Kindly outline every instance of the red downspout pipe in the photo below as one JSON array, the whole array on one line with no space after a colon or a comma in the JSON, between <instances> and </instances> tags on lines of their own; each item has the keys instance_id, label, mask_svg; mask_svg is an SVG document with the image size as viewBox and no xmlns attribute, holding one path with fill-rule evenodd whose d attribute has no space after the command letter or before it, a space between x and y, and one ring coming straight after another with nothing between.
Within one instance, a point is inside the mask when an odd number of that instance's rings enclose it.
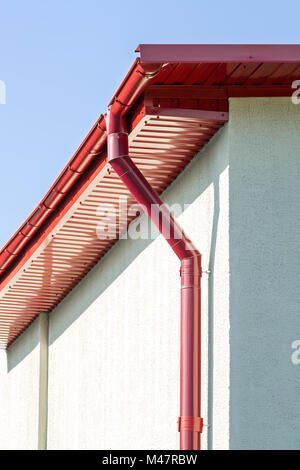
<instances>
[{"instance_id":1,"label":"red downspout pipe","mask_svg":"<svg viewBox=\"0 0 300 470\"><path fill-rule=\"evenodd\" d=\"M108 161L123 182L165 238L181 262L181 361L180 384L180 416L178 422L178 428L180 432L180 450L200 450L200 435L203 425L203 420L201 416L201 256L199 252L185 234L168 209L158 196L129 156L128 137L120 111L120 106L116 111L113 106L106 116L107 135Z\"/></svg>"}]
</instances>

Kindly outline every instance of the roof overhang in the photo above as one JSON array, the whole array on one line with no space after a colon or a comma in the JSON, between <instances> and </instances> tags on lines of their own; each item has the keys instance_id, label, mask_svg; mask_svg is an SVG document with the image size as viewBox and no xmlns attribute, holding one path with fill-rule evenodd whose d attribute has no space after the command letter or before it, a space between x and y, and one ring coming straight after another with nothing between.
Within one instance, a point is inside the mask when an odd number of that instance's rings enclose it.
<instances>
[{"instance_id":1,"label":"roof overhang","mask_svg":"<svg viewBox=\"0 0 300 470\"><path fill-rule=\"evenodd\" d=\"M230 45L140 45L140 58L136 60L110 102L110 106L123 106L130 134L130 154L136 163L155 189L160 193L171 183L193 157L228 119L228 96L289 96L292 92L291 87L293 80L300 79L300 46ZM41 311L50 312L86 274L110 248L127 227L122 222L133 200L117 176L108 168L106 154L106 138L104 117L100 117L37 208L0 252L0 347L8 347ZM115 235L106 239L99 239L95 233L100 221L106 220L108 232ZM127 199L127 205L119 205L120 198ZM127 224L136 216L128 214Z\"/></svg>"}]
</instances>

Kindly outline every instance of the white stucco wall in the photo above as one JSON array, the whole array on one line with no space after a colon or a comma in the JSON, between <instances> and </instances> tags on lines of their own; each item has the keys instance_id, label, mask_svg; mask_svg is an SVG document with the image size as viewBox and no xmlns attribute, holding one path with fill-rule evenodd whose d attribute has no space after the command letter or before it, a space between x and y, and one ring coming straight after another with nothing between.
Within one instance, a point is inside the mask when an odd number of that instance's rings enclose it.
<instances>
[{"instance_id":1,"label":"white stucco wall","mask_svg":"<svg viewBox=\"0 0 300 470\"><path fill-rule=\"evenodd\" d=\"M37 449L38 435L38 403L39 371L39 323L36 319L33 324L19 337L7 351L1 350L0 353L0 450L17 449Z\"/></svg>"},{"instance_id":2,"label":"white stucco wall","mask_svg":"<svg viewBox=\"0 0 300 470\"><path fill-rule=\"evenodd\" d=\"M299 230L300 184L300 106L293 105L288 98L230 99L230 120L162 196L168 204L188 205L178 219L203 254L203 269L212 272L203 276L203 415L206 425L203 437L204 447L219 449L300 448L300 366L291 364L292 342L300 339L299 302L300 282L299 258L300 252ZM49 372L48 449L178 449L178 440L176 422L179 411L179 340L180 294L179 262L160 235L153 240L121 240L113 248L49 316ZM6 352L0 351L0 448L37 448L39 343L37 321ZM140 225L145 228L148 220L142 215Z\"/></svg>"},{"instance_id":3,"label":"white stucco wall","mask_svg":"<svg viewBox=\"0 0 300 470\"><path fill-rule=\"evenodd\" d=\"M300 449L300 367L291 363L291 342L300 339L300 235L300 106L292 105L290 98L252 99L230 100L229 146L230 162L230 329L231 361L230 368L230 447L234 449Z\"/></svg>"},{"instance_id":4,"label":"white stucco wall","mask_svg":"<svg viewBox=\"0 0 300 470\"><path fill-rule=\"evenodd\" d=\"M163 238L159 235L154 241L122 239L50 315L49 395L48 444L49 449L179 449L179 436L176 423L179 412L179 349L180 291L179 262ZM229 282L228 275L228 178L227 131L225 127L164 194L163 199L169 204L177 203L190 205L178 219L203 254L203 269L211 268L215 275L211 276L209 296L212 307L210 322L216 325L211 330L212 337L209 358L216 365L210 377L210 394L214 390L214 409L208 412L216 424L215 443L221 447L228 447L229 407L228 384L229 380L228 297ZM204 274L203 329L203 377L204 381L203 414L207 424L207 362L208 358L207 331L207 313L208 279ZM143 215L140 220L142 227L149 223Z\"/></svg>"}]
</instances>

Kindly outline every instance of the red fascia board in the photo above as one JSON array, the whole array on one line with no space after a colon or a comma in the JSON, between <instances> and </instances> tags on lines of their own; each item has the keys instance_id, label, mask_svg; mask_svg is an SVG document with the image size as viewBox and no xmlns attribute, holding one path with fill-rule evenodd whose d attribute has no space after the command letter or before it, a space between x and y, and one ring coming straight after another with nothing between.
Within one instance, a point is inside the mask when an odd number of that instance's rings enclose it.
<instances>
[{"instance_id":1,"label":"red fascia board","mask_svg":"<svg viewBox=\"0 0 300 470\"><path fill-rule=\"evenodd\" d=\"M288 63L289 62L300 62L300 44L284 45L262 44L255 44L231 45L225 44L221 45L211 44L204 45L190 44L173 44L169 45L155 44L140 44L136 51L140 53L141 64L170 63L229 63L272 62Z\"/></svg>"},{"instance_id":2,"label":"red fascia board","mask_svg":"<svg viewBox=\"0 0 300 470\"><path fill-rule=\"evenodd\" d=\"M275 96L287 97L291 96L291 86L274 85L264 86L225 85L212 86L184 85L156 85L148 88L145 92L145 101L149 101L149 97L151 99L160 97L165 98L178 98L211 99L226 100L231 97L277 97Z\"/></svg>"}]
</instances>

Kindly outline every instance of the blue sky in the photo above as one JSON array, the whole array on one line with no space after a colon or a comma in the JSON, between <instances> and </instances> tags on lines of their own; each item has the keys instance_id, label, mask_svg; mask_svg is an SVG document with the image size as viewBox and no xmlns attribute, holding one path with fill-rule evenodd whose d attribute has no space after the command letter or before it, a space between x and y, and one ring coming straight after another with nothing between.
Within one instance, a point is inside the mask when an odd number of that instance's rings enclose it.
<instances>
[{"instance_id":1,"label":"blue sky","mask_svg":"<svg viewBox=\"0 0 300 470\"><path fill-rule=\"evenodd\" d=\"M6 83L6 105L0 105L0 151L1 173L0 196L0 246L2 247L40 201L101 112L105 111L108 102L135 58L134 50L139 43L300 43L300 0L280 2L257 0L246 2L229 0L209 2L190 0L115 1L77 0L31 0L19 1L0 1L0 79Z\"/></svg>"}]
</instances>

